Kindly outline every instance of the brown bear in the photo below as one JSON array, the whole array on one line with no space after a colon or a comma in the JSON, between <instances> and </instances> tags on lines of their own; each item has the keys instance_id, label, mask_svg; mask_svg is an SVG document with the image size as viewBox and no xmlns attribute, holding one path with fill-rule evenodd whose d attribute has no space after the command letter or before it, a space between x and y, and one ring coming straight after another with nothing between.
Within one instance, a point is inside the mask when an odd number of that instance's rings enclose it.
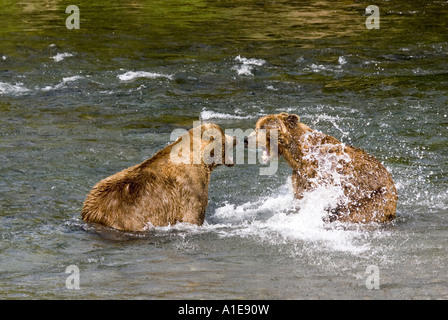
<instances>
[{"instance_id":1,"label":"brown bear","mask_svg":"<svg viewBox=\"0 0 448 320\"><path fill-rule=\"evenodd\" d=\"M85 222L96 223L121 230L130 231L143 231L152 226L165 226L183 222L199 225L203 223L208 202L208 189L210 177L212 170L223 163L229 166L233 166L233 161L229 154L238 141L233 137L225 134L221 128L214 124L203 124L187 131L175 141L145 161L115 174L97 183L87 196L82 209L82 218Z\"/></svg>"},{"instance_id":2,"label":"brown bear","mask_svg":"<svg viewBox=\"0 0 448 320\"><path fill-rule=\"evenodd\" d=\"M337 220L345 222L362 223L391 221L395 216L398 197L397 191L391 175L383 165L373 156L361 149L352 146L346 145L333 137L312 129L299 121L299 116L293 114L281 113L276 115L268 115L261 118L257 121L255 131L244 140L246 145L256 145L264 151L263 159L269 160L279 155L283 156L286 161L293 169L292 180L295 198L303 199L304 193L315 189L320 186L339 186L343 191L337 204L328 209L328 220L332 221ZM276 135L276 139L271 138L272 134Z\"/></svg>"}]
</instances>

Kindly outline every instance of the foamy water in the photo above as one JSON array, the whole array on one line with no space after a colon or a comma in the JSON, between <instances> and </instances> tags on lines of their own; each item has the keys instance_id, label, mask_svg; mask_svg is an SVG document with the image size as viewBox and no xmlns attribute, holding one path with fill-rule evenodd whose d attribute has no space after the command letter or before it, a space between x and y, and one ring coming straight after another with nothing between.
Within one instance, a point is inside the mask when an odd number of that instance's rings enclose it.
<instances>
[{"instance_id":1,"label":"foamy water","mask_svg":"<svg viewBox=\"0 0 448 320\"><path fill-rule=\"evenodd\" d=\"M9 84L11 83L0 82L0 94L20 94L25 93L30 91L29 89L25 87L23 83Z\"/></svg>"},{"instance_id":2,"label":"foamy water","mask_svg":"<svg viewBox=\"0 0 448 320\"><path fill-rule=\"evenodd\" d=\"M223 238L233 237L250 240L282 249L290 247L295 250L286 250L291 257L307 254L317 254L321 252L340 252L352 255L365 253L372 249L369 228L336 222L331 223L325 220L329 212L325 210L328 206L336 204L342 192L340 188L330 187L321 187L305 194L301 200L294 199L291 180L289 177L284 185L273 191L271 195L241 204L235 204L227 202L216 208L202 226L180 223L171 226L150 228L149 230L160 232L180 231L194 234L209 233L214 233Z\"/></svg>"},{"instance_id":3,"label":"foamy water","mask_svg":"<svg viewBox=\"0 0 448 320\"><path fill-rule=\"evenodd\" d=\"M82 76L73 76L69 77L64 77L61 82L55 85L51 86L51 85L41 88L42 91L48 91L60 89L65 87L67 83L75 82L76 81L85 78Z\"/></svg>"},{"instance_id":4,"label":"foamy water","mask_svg":"<svg viewBox=\"0 0 448 320\"><path fill-rule=\"evenodd\" d=\"M202 120L223 119L249 119L254 118L257 116L246 115L242 115L225 113L217 112L210 110L208 110L204 108L201 112L200 115L200 119Z\"/></svg>"},{"instance_id":5,"label":"foamy water","mask_svg":"<svg viewBox=\"0 0 448 320\"><path fill-rule=\"evenodd\" d=\"M237 63L232 69L236 70L238 75L254 76L253 75L253 69L257 66L261 66L265 64L266 62L265 60L261 59L250 58L250 59L244 57L238 56L233 60Z\"/></svg>"},{"instance_id":6,"label":"foamy water","mask_svg":"<svg viewBox=\"0 0 448 320\"><path fill-rule=\"evenodd\" d=\"M165 78L170 80L174 79L172 75L162 74L153 72L141 71L128 71L124 73L117 76L121 81L130 81L134 80L138 78L150 78L148 79Z\"/></svg>"},{"instance_id":7,"label":"foamy water","mask_svg":"<svg viewBox=\"0 0 448 320\"><path fill-rule=\"evenodd\" d=\"M335 187L321 187L304 195L303 199L294 199L290 177L285 185L274 191L272 195L239 205L227 203L215 210L212 217L218 220L221 224L230 228L220 233L223 237L238 236L245 238L255 238L262 242L267 242L273 245L283 245L287 244L293 246L299 243L326 248L331 251L339 251L357 255L370 249L369 241L359 243L359 239L366 236L362 229L352 230L343 229L343 223L330 223L323 220L329 214L325 209L331 205L335 205L341 195L342 189Z\"/></svg>"}]
</instances>

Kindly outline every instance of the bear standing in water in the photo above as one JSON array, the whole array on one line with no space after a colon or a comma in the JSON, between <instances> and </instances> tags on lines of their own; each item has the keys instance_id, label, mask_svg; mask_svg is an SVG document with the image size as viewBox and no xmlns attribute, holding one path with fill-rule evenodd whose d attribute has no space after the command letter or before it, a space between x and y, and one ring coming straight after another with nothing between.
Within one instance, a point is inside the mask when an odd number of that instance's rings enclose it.
<instances>
[{"instance_id":1,"label":"bear standing in water","mask_svg":"<svg viewBox=\"0 0 448 320\"><path fill-rule=\"evenodd\" d=\"M229 166L233 165L233 161L226 153L238 143L235 138L224 134L223 130L219 126L212 124L204 124L191 130L144 162L117 173L97 183L88 195L82 209L82 219L87 222L102 224L116 229L130 231L141 231L146 229L150 226L165 226L179 222L185 222L199 225L203 223L208 202L208 187L211 173L213 169L222 164Z\"/></svg>"},{"instance_id":2,"label":"bear standing in water","mask_svg":"<svg viewBox=\"0 0 448 320\"><path fill-rule=\"evenodd\" d=\"M397 190L390 174L384 166L374 157L363 150L352 146L345 145L335 138L310 128L299 121L299 117L294 114L281 113L281 114L264 116L257 121L255 131L245 139L246 145L254 145L254 139L258 148L263 149L264 154L263 159L269 160L278 155L282 155L293 170L292 181L295 197L301 199L304 193L315 189L320 186L338 186L344 191L337 204L327 209L330 221L337 220L358 223L391 221L395 216L398 197ZM272 146L270 136L272 130L278 134L277 145Z\"/></svg>"}]
</instances>

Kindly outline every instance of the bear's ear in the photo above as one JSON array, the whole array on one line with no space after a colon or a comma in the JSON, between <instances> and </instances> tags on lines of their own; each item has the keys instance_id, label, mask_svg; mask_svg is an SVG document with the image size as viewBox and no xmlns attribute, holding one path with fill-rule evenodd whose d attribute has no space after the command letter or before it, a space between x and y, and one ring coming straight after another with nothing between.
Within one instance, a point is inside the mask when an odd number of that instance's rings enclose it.
<instances>
[{"instance_id":1,"label":"bear's ear","mask_svg":"<svg viewBox=\"0 0 448 320\"><path fill-rule=\"evenodd\" d=\"M286 125L290 128L292 128L296 127L300 120L299 116L298 116L294 114L289 114L291 115L287 115L283 120Z\"/></svg>"}]
</instances>

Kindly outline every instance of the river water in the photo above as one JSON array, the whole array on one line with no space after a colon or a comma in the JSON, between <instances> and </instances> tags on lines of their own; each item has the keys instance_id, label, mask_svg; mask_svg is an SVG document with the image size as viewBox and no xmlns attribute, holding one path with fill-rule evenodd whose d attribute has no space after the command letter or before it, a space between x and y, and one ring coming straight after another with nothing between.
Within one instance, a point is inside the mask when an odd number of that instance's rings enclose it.
<instances>
[{"instance_id":1,"label":"river water","mask_svg":"<svg viewBox=\"0 0 448 320\"><path fill-rule=\"evenodd\" d=\"M367 29L367 1L140 1L4 1L0 1L0 299L448 299L448 3L444 1L379 1L379 29ZM386 225L356 225L322 222L321 206L332 194L323 189L307 195L299 211L295 213L290 179L292 171L281 158L275 175L259 175L261 165L244 163L231 168L221 166L212 173L209 194L210 199L204 226L179 225L153 229L143 233L127 233L95 228L80 221L80 213L85 196L97 181L148 158L169 143L172 130L191 127L197 119L217 123L225 129L252 129L260 116L281 112L298 113L302 122L375 155L390 170L400 195L396 220ZM80 29L67 29L65 8L70 4L79 6ZM79 274L79 287L73 278Z\"/></svg>"}]
</instances>

